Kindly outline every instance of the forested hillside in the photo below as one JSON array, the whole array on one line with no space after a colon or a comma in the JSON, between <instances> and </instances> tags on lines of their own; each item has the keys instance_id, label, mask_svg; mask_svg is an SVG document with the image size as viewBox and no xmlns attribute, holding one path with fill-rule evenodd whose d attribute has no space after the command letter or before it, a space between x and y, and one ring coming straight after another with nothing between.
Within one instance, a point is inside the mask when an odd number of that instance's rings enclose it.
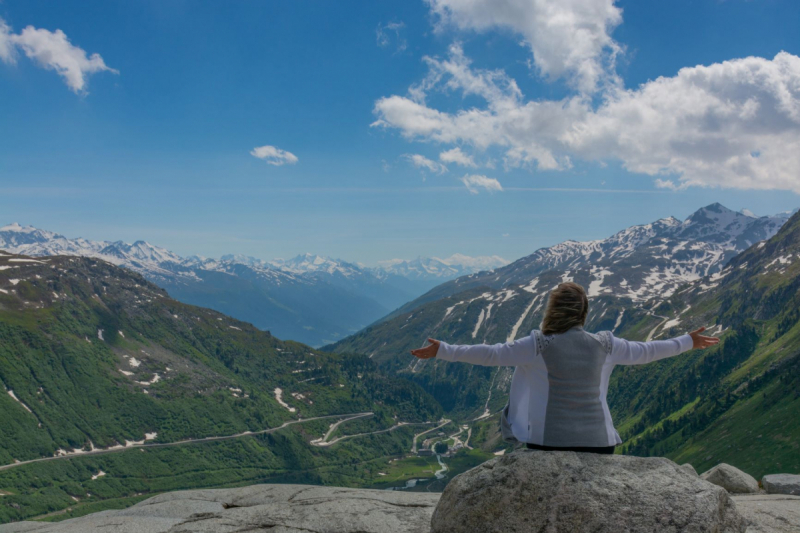
<instances>
[{"instance_id":1,"label":"forested hillside","mask_svg":"<svg viewBox=\"0 0 800 533\"><path fill-rule=\"evenodd\" d=\"M634 454L671 456L680 461L689 461L701 469L716 462L726 461L759 475L771 470L800 471L800 291L800 217L796 214L775 237L752 247L732 260L722 272L682 290L654 311L670 318L662 327L662 336L675 334L702 324L708 324L724 341L716 348L657 363L654 367L628 368L615 372L615 385L609 399L623 425L622 436L630 439L622 451Z\"/></svg>"}]
</instances>

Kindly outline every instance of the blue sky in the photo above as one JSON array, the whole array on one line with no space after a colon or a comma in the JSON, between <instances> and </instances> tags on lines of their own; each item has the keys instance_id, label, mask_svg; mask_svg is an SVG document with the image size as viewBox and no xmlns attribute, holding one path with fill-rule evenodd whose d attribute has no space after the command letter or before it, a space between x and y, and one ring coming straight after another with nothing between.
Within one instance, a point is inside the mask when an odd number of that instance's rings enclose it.
<instances>
[{"instance_id":1,"label":"blue sky","mask_svg":"<svg viewBox=\"0 0 800 533\"><path fill-rule=\"evenodd\" d=\"M602 238L625 227L671 215L681 218L711 202L764 215L800 207L800 3L793 0L676 0L669 2L514 0L345 1L153 2L4 0L0 5L0 221L35 225L74 237L130 241L143 239L183 255L241 253L267 259L311 252L369 264L400 256L498 255L512 260L559 241ZM251 154L257 146L287 151L297 159L276 166ZM574 27L559 27L548 15L576 21Z\"/></svg>"}]
</instances>

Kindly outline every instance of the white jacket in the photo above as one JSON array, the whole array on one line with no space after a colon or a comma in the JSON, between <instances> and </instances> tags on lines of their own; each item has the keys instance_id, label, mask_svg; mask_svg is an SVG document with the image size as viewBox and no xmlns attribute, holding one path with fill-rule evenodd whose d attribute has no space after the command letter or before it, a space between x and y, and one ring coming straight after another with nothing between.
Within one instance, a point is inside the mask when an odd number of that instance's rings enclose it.
<instances>
[{"instance_id":1,"label":"white jacket","mask_svg":"<svg viewBox=\"0 0 800 533\"><path fill-rule=\"evenodd\" d=\"M602 447L620 444L622 440L614 427L606 400L609 378L615 365L643 364L677 355L692 348L694 342L688 334L667 340L644 342L637 342L616 338L608 331L591 334L578 325L561 334L544 335L536 329L527 337L503 344L487 345L452 345L442 342L435 357L449 362L464 362L487 366L516 366L511 385L509 400L501 420L504 439L547 446Z\"/></svg>"}]
</instances>

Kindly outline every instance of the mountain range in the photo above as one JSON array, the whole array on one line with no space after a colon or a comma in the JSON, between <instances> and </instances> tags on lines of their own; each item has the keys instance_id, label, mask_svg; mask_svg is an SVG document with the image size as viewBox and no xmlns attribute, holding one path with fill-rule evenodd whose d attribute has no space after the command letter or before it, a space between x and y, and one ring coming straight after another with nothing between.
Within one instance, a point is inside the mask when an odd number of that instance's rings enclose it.
<instances>
[{"instance_id":1,"label":"mountain range","mask_svg":"<svg viewBox=\"0 0 800 533\"><path fill-rule=\"evenodd\" d=\"M315 346L334 341L355 332L443 281L482 268L504 264L501 258L475 258L455 256L446 264L440 260L419 258L410 262L395 262L385 267L370 268L317 255L305 254L292 259L267 261L240 255L226 255L217 260L195 256L186 258L143 241L132 243L70 239L53 232L13 224L0 228L0 249L30 256L72 255L98 258L140 273L183 302L212 308L270 331L281 338L289 338ZM427 266L415 270L417 264Z\"/></svg>"},{"instance_id":2,"label":"mountain range","mask_svg":"<svg viewBox=\"0 0 800 533\"><path fill-rule=\"evenodd\" d=\"M442 284L398 309L394 315L410 311L422 304L478 287L486 287L495 290L507 287L527 285L544 272L559 270L567 277L578 277L593 298L602 294L617 294L636 302L670 295L678 285L717 272L733 257L753 244L773 236L790 216L791 212L759 217L746 210L735 212L718 203L714 203L698 210L682 221L670 216L651 223L629 227L605 239L581 242L569 240L550 247L542 248L527 256L488 272L473 273Z\"/></svg>"},{"instance_id":3,"label":"mountain range","mask_svg":"<svg viewBox=\"0 0 800 533\"><path fill-rule=\"evenodd\" d=\"M448 461L451 476L506 448L498 436L498 410L505 404L512 370L414 359L407 352L431 336L458 343L501 342L523 336L540 322L547 291L563 279L577 279L592 292L587 330L609 329L629 340L666 338L703 325L723 340L718 346L647 365L617 368L612 374L607 398L626 454L666 456L702 469L724 461L757 476L769 471L799 471L800 406L800 214L755 217L712 204L683 221L668 219L620 232L609 240L544 249L490 274L470 275L436 289L447 295L421 303L322 350L279 338L220 312L179 302L131 267L136 261L175 265L175 256L134 243L103 252L104 260L89 257L0 254L0 387L0 522L79 508L81 513L129 505L155 492L199 487L230 486L268 481L386 487L387 475L407 480L433 476L438 460L407 454L417 448L416 434L430 433L463 445ZM185 271L165 269L163 276L192 277L190 264L207 264L197 270L233 279L267 267L247 258L223 258L212 268L210 259L186 258ZM316 263L325 275L343 275L325 261L307 257L297 261ZM282 280L308 276L287 268L275 270ZM680 271L664 255L686 266ZM27 232L16 231L19 247Z\"/></svg>"}]
</instances>

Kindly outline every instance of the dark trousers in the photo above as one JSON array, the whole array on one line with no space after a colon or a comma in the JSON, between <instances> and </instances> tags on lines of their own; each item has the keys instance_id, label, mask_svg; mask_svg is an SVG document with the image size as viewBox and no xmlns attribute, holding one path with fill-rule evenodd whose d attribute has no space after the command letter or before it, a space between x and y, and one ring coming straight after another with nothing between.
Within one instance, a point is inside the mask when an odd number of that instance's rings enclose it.
<instances>
[{"instance_id":1,"label":"dark trousers","mask_svg":"<svg viewBox=\"0 0 800 533\"><path fill-rule=\"evenodd\" d=\"M544 446L531 443L527 443L527 448L532 449L546 451L569 451L593 453L604 454L613 454L614 452L615 446L599 447L556 447Z\"/></svg>"}]
</instances>

